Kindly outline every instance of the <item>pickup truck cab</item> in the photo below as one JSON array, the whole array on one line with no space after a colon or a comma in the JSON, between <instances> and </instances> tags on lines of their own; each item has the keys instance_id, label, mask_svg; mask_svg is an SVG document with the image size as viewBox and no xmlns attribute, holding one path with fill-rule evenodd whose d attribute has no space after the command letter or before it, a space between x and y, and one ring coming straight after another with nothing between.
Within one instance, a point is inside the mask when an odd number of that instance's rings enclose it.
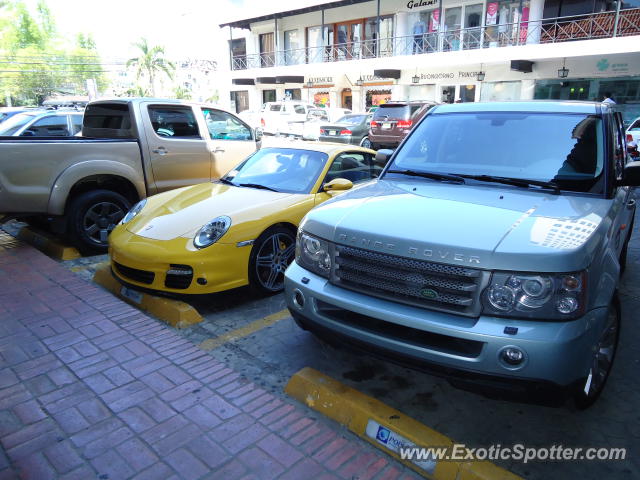
<instances>
[{"instance_id":1,"label":"pickup truck cab","mask_svg":"<svg viewBox=\"0 0 640 480\"><path fill-rule=\"evenodd\" d=\"M379 150L378 155L392 157L379 179L311 210L299 225L297 257L286 272L285 290L288 307L299 325L321 336L346 342L453 379L458 385L472 383L493 394L517 390L540 394L542 400L571 393L580 409L591 405L602 391L614 359L620 328L620 312L616 292L636 211L630 185L638 185L640 162L628 162L621 118L607 104L574 102L498 102L443 105L432 108L395 152Z\"/></svg>"},{"instance_id":2,"label":"pickup truck cab","mask_svg":"<svg viewBox=\"0 0 640 480\"><path fill-rule=\"evenodd\" d=\"M106 251L108 235L133 204L150 195L219 178L259 148L261 135L232 114L213 106L187 103L181 101L144 98L94 101L88 104L82 122L82 136L66 137L0 137L0 214L6 214L5 219L34 217L50 219L55 232L67 234L83 250Z\"/></svg>"}]
</instances>

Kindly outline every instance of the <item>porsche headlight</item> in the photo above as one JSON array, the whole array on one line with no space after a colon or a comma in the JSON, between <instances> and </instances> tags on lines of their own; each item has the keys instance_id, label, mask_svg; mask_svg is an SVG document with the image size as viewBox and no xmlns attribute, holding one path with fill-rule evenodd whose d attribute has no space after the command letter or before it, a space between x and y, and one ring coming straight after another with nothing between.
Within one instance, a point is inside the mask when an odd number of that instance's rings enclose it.
<instances>
[{"instance_id":1,"label":"porsche headlight","mask_svg":"<svg viewBox=\"0 0 640 480\"><path fill-rule=\"evenodd\" d=\"M144 207L146 204L147 200L143 199L134 205L129 211L122 219L119 224L124 224L129 222L130 221L136 216L137 216Z\"/></svg>"},{"instance_id":2,"label":"porsche headlight","mask_svg":"<svg viewBox=\"0 0 640 480\"><path fill-rule=\"evenodd\" d=\"M491 281L483 296L483 313L491 315L554 320L570 319L575 318L582 314L586 307L586 272L563 274L538 274L511 272L494 272Z\"/></svg>"},{"instance_id":3,"label":"porsche headlight","mask_svg":"<svg viewBox=\"0 0 640 480\"><path fill-rule=\"evenodd\" d=\"M193 241L195 247L199 249L207 247L219 240L228 230L231 224L231 219L227 216L220 216L215 218L203 226L196 234Z\"/></svg>"},{"instance_id":4,"label":"porsche headlight","mask_svg":"<svg viewBox=\"0 0 640 480\"><path fill-rule=\"evenodd\" d=\"M296 246L296 262L304 268L323 277L328 278L331 270L332 261L329 242L309 234L301 230L298 230Z\"/></svg>"}]
</instances>

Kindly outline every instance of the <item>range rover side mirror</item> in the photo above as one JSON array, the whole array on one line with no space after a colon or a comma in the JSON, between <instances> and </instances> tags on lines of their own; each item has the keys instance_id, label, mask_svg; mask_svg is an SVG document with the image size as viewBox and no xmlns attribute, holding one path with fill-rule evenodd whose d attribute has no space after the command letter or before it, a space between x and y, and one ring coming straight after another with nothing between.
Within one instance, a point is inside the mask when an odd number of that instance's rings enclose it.
<instances>
[{"instance_id":1,"label":"range rover side mirror","mask_svg":"<svg viewBox=\"0 0 640 480\"><path fill-rule=\"evenodd\" d=\"M263 129L260 127L254 129L254 138L256 142L258 142L262 140L263 136Z\"/></svg>"},{"instance_id":2,"label":"range rover side mirror","mask_svg":"<svg viewBox=\"0 0 640 480\"><path fill-rule=\"evenodd\" d=\"M323 186L323 190L326 192L335 191L343 191L351 189L353 187L353 183L349 180L342 178L335 178Z\"/></svg>"},{"instance_id":3,"label":"range rover side mirror","mask_svg":"<svg viewBox=\"0 0 640 480\"><path fill-rule=\"evenodd\" d=\"M394 151L390 149L381 149L376 152L375 159L375 163L381 166L385 166L392 155Z\"/></svg>"},{"instance_id":4,"label":"range rover side mirror","mask_svg":"<svg viewBox=\"0 0 640 480\"><path fill-rule=\"evenodd\" d=\"M618 183L623 186L640 186L640 161L634 161L626 163L623 171L622 180Z\"/></svg>"}]
</instances>

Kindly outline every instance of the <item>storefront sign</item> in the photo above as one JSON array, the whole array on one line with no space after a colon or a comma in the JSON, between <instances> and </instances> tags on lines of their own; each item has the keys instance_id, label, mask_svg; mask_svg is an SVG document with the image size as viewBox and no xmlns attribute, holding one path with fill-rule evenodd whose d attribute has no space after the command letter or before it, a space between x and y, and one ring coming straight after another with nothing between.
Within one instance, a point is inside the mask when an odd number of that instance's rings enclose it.
<instances>
[{"instance_id":1,"label":"storefront sign","mask_svg":"<svg viewBox=\"0 0 640 480\"><path fill-rule=\"evenodd\" d=\"M329 76L325 77L311 77L307 79L307 83L310 82L315 85L317 84L322 85L333 85L334 83L334 78Z\"/></svg>"},{"instance_id":2,"label":"storefront sign","mask_svg":"<svg viewBox=\"0 0 640 480\"><path fill-rule=\"evenodd\" d=\"M444 80L467 79L476 80L479 71L473 70L475 71L465 71L449 72L427 73L421 73L419 76L421 80Z\"/></svg>"},{"instance_id":3,"label":"storefront sign","mask_svg":"<svg viewBox=\"0 0 640 480\"><path fill-rule=\"evenodd\" d=\"M409 0L406 4L406 8L410 11L416 11L424 9L432 9L438 7L438 0Z\"/></svg>"}]
</instances>

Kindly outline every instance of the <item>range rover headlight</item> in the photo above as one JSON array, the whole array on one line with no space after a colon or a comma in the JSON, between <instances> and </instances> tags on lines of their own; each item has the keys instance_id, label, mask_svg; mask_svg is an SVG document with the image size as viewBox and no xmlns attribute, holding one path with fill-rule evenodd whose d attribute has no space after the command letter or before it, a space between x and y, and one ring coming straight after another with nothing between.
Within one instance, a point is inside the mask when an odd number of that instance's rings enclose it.
<instances>
[{"instance_id":1,"label":"range rover headlight","mask_svg":"<svg viewBox=\"0 0 640 480\"><path fill-rule=\"evenodd\" d=\"M483 295L483 313L485 314L518 318L530 318L556 320L576 318L584 312L586 305L585 293L586 272L563 274L539 274L508 272L494 272L490 284L486 289Z\"/></svg>"},{"instance_id":2,"label":"range rover headlight","mask_svg":"<svg viewBox=\"0 0 640 480\"><path fill-rule=\"evenodd\" d=\"M194 246L199 249L207 247L219 240L228 230L231 224L231 219L227 216L220 216L215 218L203 226L196 234L193 241Z\"/></svg>"},{"instance_id":3,"label":"range rover headlight","mask_svg":"<svg viewBox=\"0 0 640 480\"><path fill-rule=\"evenodd\" d=\"M332 263L329 242L309 234L301 230L298 230L296 246L296 261L300 266L328 279L331 269Z\"/></svg>"},{"instance_id":4,"label":"range rover headlight","mask_svg":"<svg viewBox=\"0 0 640 480\"><path fill-rule=\"evenodd\" d=\"M122 219L119 224L125 224L132 220L135 216L137 216L144 207L145 206L147 201L146 198L145 198L134 205Z\"/></svg>"}]
</instances>

